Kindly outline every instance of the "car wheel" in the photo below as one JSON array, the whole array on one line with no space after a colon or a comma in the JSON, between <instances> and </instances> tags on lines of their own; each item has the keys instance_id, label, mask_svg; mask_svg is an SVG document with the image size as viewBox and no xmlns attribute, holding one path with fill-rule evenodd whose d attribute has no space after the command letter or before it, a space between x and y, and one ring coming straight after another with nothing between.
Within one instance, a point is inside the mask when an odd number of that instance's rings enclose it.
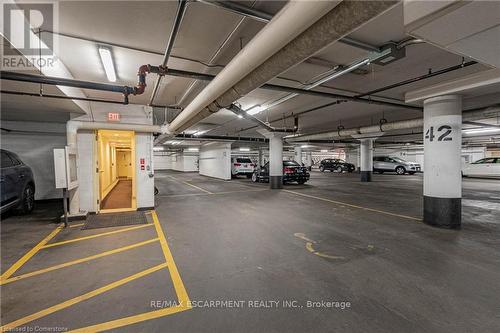
<instances>
[{"instance_id":1,"label":"car wheel","mask_svg":"<svg viewBox=\"0 0 500 333\"><path fill-rule=\"evenodd\" d=\"M343 171L341 166L338 166L335 170L337 171L335 172L342 173L342 171Z\"/></svg>"},{"instance_id":2,"label":"car wheel","mask_svg":"<svg viewBox=\"0 0 500 333\"><path fill-rule=\"evenodd\" d=\"M409 175L414 175L416 173L414 172L409 172Z\"/></svg>"},{"instance_id":3,"label":"car wheel","mask_svg":"<svg viewBox=\"0 0 500 333\"><path fill-rule=\"evenodd\" d=\"M303 180L299 180L301 181L297 181L297 183L300 185L302 185L307 181Z\"/></svg>"},{"instance_id":4,"label":"car wheel","mask_svg":"<svg viewBox=\"0 0 500 333\"><path fill-rule=\"evenodd\" d=\"M385 172L383 171L376 171L380 174L383 174Z\"/></svg>"},{"instance_id":5,"label":"car wheel","mask_svg":"<svg viewBox=\"0 0 500 333\"><path fill-rule=\"evenodd\" d=\"M251 180L254 182L258 182L258 178L256 173L253 173L251 176Z\"/></svg>"},{"instance_id":6,"label":"car wheel","mask_svg":"<svg viewBox=\"0 0 500 333\"><path fill-rule=\"evenodd\" d=\"M34 188L32 185L28 185L24 188L23 193L23 195L21 203L19 208L22 214L27 214L33 211L34 207Z\"/></svg>"},{"instance_id":7,"label":"car wheel","mask_svg":"<svg viewBox=\"0 0 500 333\"><path fill-rule=\"evenodd\" d=\"M319 168L320 173L321 172L324 172L325 170L323 165L322 164Z\"/></svg>"},{"instance_id":8,"label":"car wheel","mask_svg":"<svg viewBox=\"0 0 500 333\"><path fill-rule=\"evenodd\" d=\"M400 166L398 166L395 170L398 175L404 175L406 171L404 167Z\"/></svg>"},{"instance_id":9,"label":"car wheel","mask_svg":"<svg viewBox=\"0 0 500 333\"><path fill-rule=\"evenodd\" d=\"M252 178L253 174L247 174L246 177L248 179Z\"/></svg>"}]
</instances>

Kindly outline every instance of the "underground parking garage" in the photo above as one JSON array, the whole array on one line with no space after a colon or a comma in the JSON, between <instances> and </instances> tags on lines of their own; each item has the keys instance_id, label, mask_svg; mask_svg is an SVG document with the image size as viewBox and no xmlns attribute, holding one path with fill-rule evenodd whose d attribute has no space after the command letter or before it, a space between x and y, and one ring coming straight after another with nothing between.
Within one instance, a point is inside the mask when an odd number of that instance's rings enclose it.
<instances>
[{"instance_id":1,"label":"underground parking garage","mask_svg":"<svg viewBox=\"0 0 500 333\"><path fill-rule=\"evenodd\" d=\"M2 1L1 124L1 331L100 332L302 332L306 331L385 332L494 332L500 330L500 265L500 47L498 33L500 6L499 1L209 1L42 1L34 2Z\"/></svg>"}]
</instances>

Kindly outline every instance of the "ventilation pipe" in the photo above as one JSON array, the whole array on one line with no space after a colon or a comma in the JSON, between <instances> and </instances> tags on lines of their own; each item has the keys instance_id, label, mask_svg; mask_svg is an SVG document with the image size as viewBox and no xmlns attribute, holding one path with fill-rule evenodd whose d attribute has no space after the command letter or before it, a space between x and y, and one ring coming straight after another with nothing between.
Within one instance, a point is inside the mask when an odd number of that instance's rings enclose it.
<instances>
[{"instance_id":1,"label":"ventilation pipe","mask_svg":"<svg viewBox=\"0 0 500 333\"><path fill-rule=\"evenodd\" d=\"M220 109L228 106L241 97L247 94L293 66L300 63L340 38L394 6L398 1L345 1L340 3L325 1L308 2L304 1L291 1L261 31L224 69L177 117L168 127L167 131L169 135L181 132ZM163 134L158 141L162 141L167 138Z\"/></svg>"},{"instance_id":2,"label":"ventilation pipe","mask_svg":"<svg viewBox=\"0 0 500 333\"><path fill-rule=\"evenodd\" d=\"M392 122L381 123L377 125L368 126L345 129L340 129L333 131L319 133L285 137L285 141L292 142L310 141L319 140L329 140L350 137L354 135L372 134L397 130L419 128L423 127L423 118L412 119ZM476 109L472 110L464 111L463 116L464 121L476 119L481 119L497 117L500 110L500 105L494 105L490 107Z\"/></svg>"},{"instance_id":3,"label":"ventilation pipe","mask_svg":"<svg viewBox=\"0 0 500 333\"><path fill-rule=\"evenodd\" d=\"M234 89L235 84L242 78L246 77L262 64L269 61L280 50L285 48L295 38L339 3L334 1L291 1L248 43L216 77L172 122L168 127L169 135L181 132L225 106L229 106L235 99L220 106L215 102L217 98L230 90ZM276 71L267 74L264 82L277 75ZM261 82L255 82L252 86L250 91L260 86ZM285 60L284 65L291 67Z\"/></svg>"}]
</instances>

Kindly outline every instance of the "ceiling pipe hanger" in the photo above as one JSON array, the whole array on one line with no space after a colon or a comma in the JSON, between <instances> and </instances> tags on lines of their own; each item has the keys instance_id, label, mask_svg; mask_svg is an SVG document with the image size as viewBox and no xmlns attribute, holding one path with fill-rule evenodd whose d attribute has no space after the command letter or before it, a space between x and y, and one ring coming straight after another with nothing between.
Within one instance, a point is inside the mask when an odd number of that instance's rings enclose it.
<instances>
[{"instance_id":1,"label":"ceiling pipe hanger","mask_svg":"<svg viewBox=\"0 0 500 333\"><path fill-rule=\"evenodd\" d=\"M185 0L179 0L176 14L172 29L170 33L162 62L160 66L162 67L166 67L174 44L182 21L186 11L188 2ZM148 105L152 105L156 96L157 95L162 78L162 76L158 76L156 79L150 99Z\"/></svg>"},{"instance_id":2,"label":"ceiling pipe hanger","mask_svg":"<svg viewBox=\"0 0 500 333\"><path fill-rule=\"evenodd\" d=\"M247 17L260 22L267 23L274 17L271 14L233 2L227 1L195 0L198 2L217 7L234 13L240 15ZM379 48L370 44L348 37L344 37L340 39L339 38L339 42L348 45L361 49L372 52L378 52L381 50Z\"/></svg>"}]
</instances>

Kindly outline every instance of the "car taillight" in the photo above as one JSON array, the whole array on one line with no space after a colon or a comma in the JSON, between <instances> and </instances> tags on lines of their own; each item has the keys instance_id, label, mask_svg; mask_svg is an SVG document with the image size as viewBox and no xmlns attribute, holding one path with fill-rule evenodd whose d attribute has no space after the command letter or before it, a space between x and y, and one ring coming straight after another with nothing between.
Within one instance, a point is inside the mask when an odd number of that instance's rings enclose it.
<instances>
[{"instance_id":1,"label":"car taillight","mask_svg":"<svg viewBox=\"0 0 500 333\"><path fill-rule=\"evenodd\" d=\"M235 163L232 165L237 166L241 166L241 164L239 163Z\"/></svg>"},{"instance_id":2,"label":"car taillight","mask_svg":"<svg viewBox=\"0 0 500 333\"><path fill-rule=\"evenodd\" d=\"M294 169L293 168L285 167L284 169L284 173L286 174L293 173L294 171Z\"/></svg>"}]
</instances>

